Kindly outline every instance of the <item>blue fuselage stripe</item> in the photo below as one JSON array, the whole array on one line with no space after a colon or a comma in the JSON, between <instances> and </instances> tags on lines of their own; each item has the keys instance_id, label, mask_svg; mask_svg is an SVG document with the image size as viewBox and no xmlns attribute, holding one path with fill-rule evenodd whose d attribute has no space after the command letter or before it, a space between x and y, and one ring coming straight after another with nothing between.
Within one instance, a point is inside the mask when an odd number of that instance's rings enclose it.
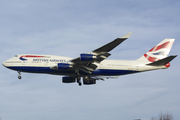
<instances>
[{"instance_id":1,"label":"blue fuselage stripe","mask_svg":"<svg viewBox=\"0 0 180 120\"><path fill-rule=\"evenodd\" d=\"M23 72L36 73L41 73L56 74L63 75L70 74L74 74L74 71L66 70L61 71L55 70L50 69L50 67L7 67L10 69ZM138 72L139 71L126 70L122 70L106 69L99 69L95 70L92 74L93 75L106 75L110 76L117 75L122 75L134 73Z\"/></svg>"}]
</instances>

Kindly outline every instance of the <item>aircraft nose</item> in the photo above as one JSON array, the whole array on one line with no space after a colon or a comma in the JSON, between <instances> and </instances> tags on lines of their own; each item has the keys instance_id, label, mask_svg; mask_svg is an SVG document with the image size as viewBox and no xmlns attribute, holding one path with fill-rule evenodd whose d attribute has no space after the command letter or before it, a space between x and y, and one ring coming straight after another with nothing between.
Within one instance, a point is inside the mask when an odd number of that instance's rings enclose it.
<instances>
[{"instance_id":1,"label":"aircraft nose","mask_svg":"<svg viewBox=\"0 0 180 120\"><path fill-rule=\"evenodd\" d=\"M5 62L2 63L2 64L5 68L7 66Z\"/></svg>"}]
</instances>

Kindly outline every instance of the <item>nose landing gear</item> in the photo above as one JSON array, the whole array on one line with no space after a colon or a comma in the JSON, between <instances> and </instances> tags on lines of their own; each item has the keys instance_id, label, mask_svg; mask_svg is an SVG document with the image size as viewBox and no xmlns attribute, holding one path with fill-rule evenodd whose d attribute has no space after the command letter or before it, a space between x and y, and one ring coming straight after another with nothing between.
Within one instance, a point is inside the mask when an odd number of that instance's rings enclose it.
<instances>
[{"instance_id":1,"label":"nose landing gear","mask_svg":"<svg viewBox=\"0 0 180 120\"><path fill-rule=\"evenodd\" d=\"M17 71L19 75L18 78L19 79L23 78L21 76L21 72L19 71Z\"/></svg>"},{"instance_id":2,"label":"nose landing gear","mask_svg":"<svg viewBox=\"0 0 180 120\"><path fill-rule=\"evenodd\" d=\"M17 77L20 79L23 77L19 76Z\"/></svg>"}]
</instances>

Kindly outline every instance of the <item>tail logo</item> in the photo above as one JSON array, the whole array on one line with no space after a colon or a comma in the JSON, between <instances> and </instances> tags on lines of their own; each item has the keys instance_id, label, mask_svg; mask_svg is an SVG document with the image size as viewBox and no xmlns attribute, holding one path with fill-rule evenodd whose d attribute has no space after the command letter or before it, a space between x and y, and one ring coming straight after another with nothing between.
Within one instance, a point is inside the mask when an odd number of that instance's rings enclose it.
<instances>
[{"instance_id":1,"label":"tail logo","mask_svg":"<svg viewBox=\"0 0 180 120\"><path fill-rule=\"evenodd\" d=\"M149 59L148 60L148 61L153 62L157 61L158 59L159 58L148 56L150 55L144 54L145 58Z\"/></svg>"},{"instance_id":2,"label":"tail logo","mask_svg":"<svg viewBox=\"0 0 180 120\"><path fill-rule=\"evenodd\" d=\"M149 49L149 52L156 51L163 48L169 48L170 47L170 43L172 42L169 41L167 42L166 42L158 46L153 47L150 51Z\"/></svg>"},{"instance_id":3,"label":"tail logo","mask_svg":"<svg viewBox=\"0 0 180 120\"><path fill-rule=\"evenodd\" d=\"M148 51L148 53L144 54L144 57L147 58L148 61L153 62L154 62L160 59L160 56L162 59L162 56L167 56L165 55L165 51L163 51L163 50L159 52L155 52L164 48L168 48L167 49L169 48L170 49L173 43L174 42L168 41L164 43L160 45L158 45L152 48L152 49ZM148 55L150 53L152 56Z\"/></svg>"},{"instance_id":4,"label":"tail logo","mask_svg":"<svg viewBox=\"0 0 180 120\"><path fill-rule=\"evenodd\" d=\"M161 52L153 53L151 54L155 55L164 55L164 51Z\"/></svg>"}]
</instances>

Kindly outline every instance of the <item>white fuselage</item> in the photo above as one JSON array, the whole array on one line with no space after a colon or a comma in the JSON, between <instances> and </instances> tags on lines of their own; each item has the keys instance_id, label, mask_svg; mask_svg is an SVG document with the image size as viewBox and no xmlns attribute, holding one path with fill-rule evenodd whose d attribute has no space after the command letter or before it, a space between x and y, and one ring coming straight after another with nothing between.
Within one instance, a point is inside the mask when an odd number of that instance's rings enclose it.
<instances>
[{"instance_id":1,"label":"white fuselage","mask_svg":"<svg viewBox=\"0 0 180 120\"><path fill-rule=\"evenodd\" d=\"M42 57L29 57L25 59L22 57L26 55L17 55L12 58L4 62L3 63L4 66L10 69L22 72L39 73L55 74L60 75L68 75L73 76L75 72L75 70L74 69L64 70L57 70L51 69L52 67L57 65L59 63L65 63L74 65L69 61L73 59L72 58L59 56L47 55L34 55L37 56L44 56ZM117 76L121 75L134 73L152 70L157 69L163 69L168 67L162 66L151 66L147 65L146 66L147 62L138 60L105 60L99 63L93 63L96 64L98 67L96 69L90 76L97 76L101 75L106 76Z\"/></svg>"}]
</instances>

